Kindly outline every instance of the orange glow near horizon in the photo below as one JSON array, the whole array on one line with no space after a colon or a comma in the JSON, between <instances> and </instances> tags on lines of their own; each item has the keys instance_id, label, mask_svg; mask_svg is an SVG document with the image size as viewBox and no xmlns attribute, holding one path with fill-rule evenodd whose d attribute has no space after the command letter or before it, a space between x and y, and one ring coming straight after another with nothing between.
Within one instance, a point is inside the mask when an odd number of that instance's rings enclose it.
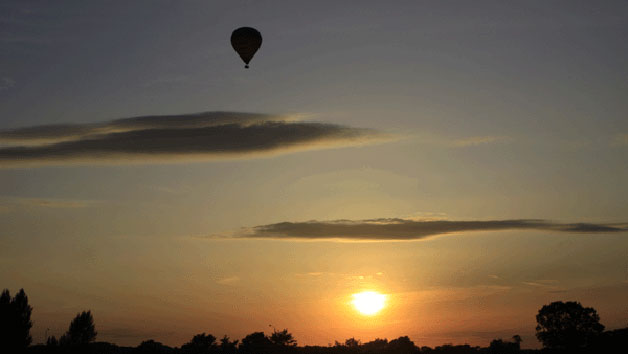
<instances>
[{"instance_id":1,"label":"orange glow near horizon","mask_svg":"<svg viewBox=\"0 0 628 354\"><path fill-rule=\"evenodd\" d=\"M387 295L381 294L377 292L371 291L365 291L351 295L353 298L352 303L356 310L362 314L367 316L371 316L375 315L381 311L386 305Z\"/></svg>"}]
</instances>

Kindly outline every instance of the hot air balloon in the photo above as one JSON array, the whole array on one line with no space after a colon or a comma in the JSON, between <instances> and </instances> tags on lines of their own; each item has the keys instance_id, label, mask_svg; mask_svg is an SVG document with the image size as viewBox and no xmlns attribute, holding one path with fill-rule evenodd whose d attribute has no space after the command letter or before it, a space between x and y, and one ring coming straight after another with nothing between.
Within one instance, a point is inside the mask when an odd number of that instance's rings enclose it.
<instances>
[{"instance_id":1,"label":"hot air balloon","mask_svg":"<svg viewBox=\"0 0 628 354\"><path fill-rule=\"evenodd\" d=\"M242 27L233 31L231 37L231 45L245 63L245 68L249 68L248 64L262 44L262 37L260 32L253 28L249 27Z\"/></svg>"}]
</instances>

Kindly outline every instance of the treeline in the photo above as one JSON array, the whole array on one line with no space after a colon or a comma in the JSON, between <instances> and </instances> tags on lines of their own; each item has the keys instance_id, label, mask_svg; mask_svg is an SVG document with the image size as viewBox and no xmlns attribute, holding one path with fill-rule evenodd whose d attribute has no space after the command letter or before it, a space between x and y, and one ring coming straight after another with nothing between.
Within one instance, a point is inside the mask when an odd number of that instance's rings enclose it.
<instances>
[{"instance_id":1,"label":"treeline","mask_svg":"<svg viewBox=\"0 0 628 354\"><path fill-rule=\"evenodd\" d=\"M544 345L542 350L521 350L522 339L518 334L509 339L493 339L488 347L473 347L469 345L454 345L448 344L436 347L418 346L406 336L391 340L377 339L367 342L362 342L358 339L350 338L342 342L336 341L333 346L307 346L299 347L297 341L287 329L267 334L260 332L251 333L240 340L233 340L226 335L219 339L210 334L202 333L194 336L180 347L170 347L152 339L144 341L136 347L122 347L108 342L96 342L97 332L93 317L90 311L79 312L71 322L66 333L58 338L52 336L48 337L45 344L31 345L32 339L30 332L32 325L31 316L32 310L23 288L12 298L8 290L4 290L0 296L0 353L65 354L205 354L418 354L422 353L445 354L498 354L531 353L573 354L598 353L628 353L628 328L607 331L599 321L599 316L593 308L583 307L579 302L554 302L541 308L537 315L536 337Z\"/></svg>"}]
</instances>

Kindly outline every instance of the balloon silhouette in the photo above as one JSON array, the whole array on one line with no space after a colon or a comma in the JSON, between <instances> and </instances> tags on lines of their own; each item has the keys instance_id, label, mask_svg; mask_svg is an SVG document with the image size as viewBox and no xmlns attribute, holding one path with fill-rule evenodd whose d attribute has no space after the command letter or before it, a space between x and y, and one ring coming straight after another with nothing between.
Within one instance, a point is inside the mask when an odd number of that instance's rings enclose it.
<instances>
[{"instance_id":1,"label":"balloon silhouette","mask_svg":"<svg viewBox=\"0 0 628 354\"><path fill-rule=\"evenodd\" d=\"M245 68L249 68L248 64L262 44L262 37L260 32L253 28L249 27L242 27L233 31L231 37L231 45L245 63Z\"/></svg>"}]
</instances>

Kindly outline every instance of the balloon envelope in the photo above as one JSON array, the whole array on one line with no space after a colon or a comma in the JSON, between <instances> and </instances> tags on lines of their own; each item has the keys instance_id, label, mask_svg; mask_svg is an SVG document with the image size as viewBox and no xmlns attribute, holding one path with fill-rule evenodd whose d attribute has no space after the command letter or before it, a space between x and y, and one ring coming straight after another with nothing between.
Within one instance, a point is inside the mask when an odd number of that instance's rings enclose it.
<instances>
[{"instance_id":1,"label":"balloon envelope","mask_svg":"<svg viewBox=\"0 0 628 354\"><path fill-rule=\"evenodd\" d=\"M233 31L231 38L231 42L232 46L246 64L245 68L248 68L248 64L251 60L256 52L260 47L262 43L262 37L260 32L253 28L249 27L242 27Z\"/></svg>"}]
</instances>

